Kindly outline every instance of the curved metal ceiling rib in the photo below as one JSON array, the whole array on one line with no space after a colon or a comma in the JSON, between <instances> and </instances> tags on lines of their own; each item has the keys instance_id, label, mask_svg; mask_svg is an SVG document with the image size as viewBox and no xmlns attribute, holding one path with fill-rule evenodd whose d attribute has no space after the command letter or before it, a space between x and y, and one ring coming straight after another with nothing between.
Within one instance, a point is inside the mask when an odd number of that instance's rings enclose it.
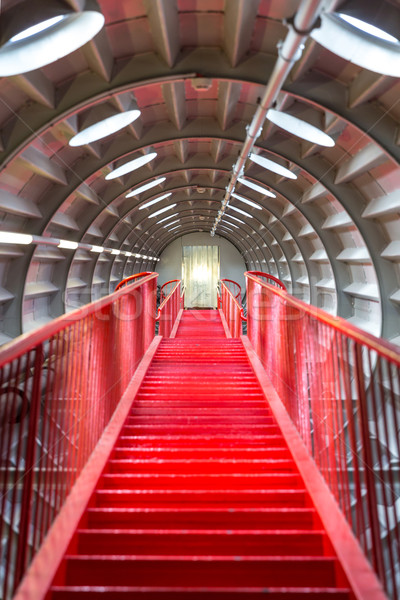
<instances>
[{"instance_id":1,"label":"curved metal ceiling rib","mask_svg":"<svg viewBox=\"0 0 400 600\"><path fill-rule=\"evenodd\" d=\"M277 42L286 37L285 21L297 13L301 0L157 0L155 11L153 0L99 0L99 7L105 17L105 28L91 41L71 55L38 70L0 80L0 206L3 230L43 235L114 248L147 256L160 254L174 239L190 232L211 229L223 201L230 174L278 56ZM217 232L241 252L248 268L268 269L283 278L293 293L377 333L400 342L400 254L399 211L400 108L398 79L369 72L344 61L308 39L302 57L290 71L276 100L278 108L318 126L336 139L336 147L327 149L303 142L266 122L253 150L297 172L297 180L287 180L250 162L245 164L245 177L273 190L278 198L269 199L237 183L237 193L262 205L262 212L232 199L231 203L252 216L231 213ZM2 328L1 342L114 288L116 280L140 268L154 268L155 263L129 256L92 253L81 249L73 251L42 245L36 247L0 245L0 300ZM142 114L138 120L114 135L82 147L70 147L67 142L102 109L124 112L136 102ZM159 156L145 167L111 182L104 177L114 167L155 149ZM147 216L176 201L180 227L170 230ZM130 190L161 175L166 182L134 198L124 198ZM22 11L29 0L2 0L2 17L18 4ZM173 196L140 211L140 205L170 190ZM67 0L73 10L83 10L87 0ZM322 3L328 11L344 2L327 0Z\"/></svg>"}]
</instances>

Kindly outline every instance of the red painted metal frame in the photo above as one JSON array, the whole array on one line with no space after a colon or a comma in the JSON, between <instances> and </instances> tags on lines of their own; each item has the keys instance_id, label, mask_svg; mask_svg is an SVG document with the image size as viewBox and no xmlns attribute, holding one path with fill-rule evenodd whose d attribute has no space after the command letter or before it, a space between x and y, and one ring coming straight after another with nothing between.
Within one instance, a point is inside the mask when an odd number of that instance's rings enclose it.
<instances>
[{"instance_id":1,"label":"red painted metal frame","mask_svg":"<svg viewBox=\"0 0 400 600\"><path fill-rule=\"evenodd\" d=\"M327 534L353 593L355 600L385 600L387 597L376 575L367 560L349 525L340 509L323 477L317 467L271 382L260 360L256 354L246 335L241 337L242 341L250 363L258 380L270 408L283 435L313 503L316 508L323 527Z\"/></svg>"},{"instance_id":2,"label":"red painted metal frame","mask_svg":"<svg viewBox=\"0 0 400 600\"><path fill-rule=\"evenodd\" d=\"M143 272L135 274L134 274L124 279L118 283L114 291L118 291L123 287L135 281L136 282L137 280L152 274L152 272Z\"/></svg>"},{"instance_id":3,"label":"red painted metal frame","mask_svg":"<svg viewBox=\"0 0 400 600\"><path fill-rule=\"evenodd\" d=\"M183 300L183 291L181 294L181 280L175 280L166 282L161 289L173 283L176 283L167 296L163 300L160 305L158 310L157 321L159 321L159 335L166 337L170 337L182 306Z\"/></svg>"},{"instance_id":4,"label":"red painted metal frame","mask_svg":"<svg viewBox=\"0 0 400 600\"><path fill-rule=\"evenodd\" d=\"M400 567L400 507L398 483L398 462L400 454L400 424L399 413L400 391L400 354L397 347L315 307L310 306L265 282L249 271L245 275L247 280L248 336L284 405L364 551L382 582L387 594L393 598L398 598L400 593L398 575Z\"/></svg>"},{"instance_id":5,"label":"red painted metal frame","mask_svg":"<svg viewBox=\"0 0 400 600\"><path fill-rule=\"evenodd\" d=\"M71 542L72 537L88 504L113 448L116 442L152 360L162 340L161 336L156 336L145 353L109 422L62 507L39 550L36 554L12 600L44 600L51 585L62 560Z\"/></svg>"},{"instance_id":6,"label":"red painted metal frame","mask_svg":"<svg viewBox=\"0 0 400 600\"><path fill-rule=\"evenodd\" d=\"M169 294L172 290L173 289L169 289L169 285L170 286L174 283L180 282L182 280L178 279L174 279L169 281L168 281L161 286L160 291L160 302L164 302L163 301ZM166 292L165 293L164 288L166 288Z\"/></svg>"},{"instance_id":7,"label":"red painted metal frame","mask_svg":"<svg viewBox=\"0 0 400 600\"><path fill-rule=\"evenodd\" d=\"M29 334L22 336L2 349L0 355L0 535L4 555L1 585L1 597L6 600L11 598L33 557L40 546L111 418L139 363L154 337L157 273L152 273L108 296L57 319Z\"/></svg>"},{"instance_id":8,"label":"red painted metal frame","mask_svg":"<svg viewBox=\"0 0 400 600\"><path fill-rule=\"evenodd\" d=\"M220 280L220 283L224 283L226 287L230 290L235 299L241 304L241 285L234 281L229 279L224 278Z\"/></svg>"},{"instance_id":9,"label":"red painted metal frame","mask_svg":"<svg viewBox=\"0 0 400 600\"><path fill-rule=\"evenodd\" d=\"M286 287L281 280L272 275L271 274L259 271L249 271L248 273L254 276L258 277L262 279L263 278L267 280L266 282L272 285L284 290L285 291L287 291Z\"/></svg>"},{"instance_id":10,"label":"red painted metal frame","mask_svg":"<svg viewBox=\"0 0 400 600\"><path fill-rule=\"evenodd\" d=\"M242 320L246 320L243 314L243 309L237 298L241 299L241 286L232 280L222 279L220 282L220 292L218 305L221 309L232 337L237 338L242 334ZM228 285L234 283L240 290L235 294L229 289Z\"/></svg>"}]
</instances>

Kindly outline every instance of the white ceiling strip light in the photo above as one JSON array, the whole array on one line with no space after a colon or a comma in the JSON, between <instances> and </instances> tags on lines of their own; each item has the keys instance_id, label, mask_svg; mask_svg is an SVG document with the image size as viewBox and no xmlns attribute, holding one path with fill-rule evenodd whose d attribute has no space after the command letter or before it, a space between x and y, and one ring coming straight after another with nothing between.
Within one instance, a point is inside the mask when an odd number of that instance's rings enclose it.
<instances>
[{"instance_id":1,"label":"white ceiling strip light","mask_svg":"<svg viewBox=\"0 0 400 600\"><path fill-rule=\"evenodd\" d=\"M277 126L291 134L317 145L328 147L332 147L335 145L335 141L331 137L321 130L305 121L283 112L273 109L269 109L267 113L267 119L268 119Z\"/></svg>"},{"instance_id":2,"label":"white ceiling strip light","mask_svg":"<svg viewBox=\"0 0 400 600\"><path fill-rule=\"evenodd\" d=\"M115 169L106 175L105 180L111 180L120 177L141 167L148 163L156 158L157 154L155 151L146 155L139 157L128 162Z\"/></svg>"},{"instance_id":3,"label":"white ceiling strip light","mask_svg":"<svg viewBox=\"0 0 400 600\"><path fill-rule=\"evenodd\" d=\"M139 210L141 210L153 205L154 204L159 202L168 197L172 195L172 192L168 192L150 201L139 207Z\"/></svg>"},{"instance_id":4,"label":"white ceiling strip light","mask_svg":"<svg viewBox=\"0 0 400 600\"><path fill-rule=\"evenodd\" d=\"M8 232L0 231L0 244L10 244L27 245L31 244L56 246L62 249L78 250L76 249L93 252L98 254L106 252L116 256L123 254L128 257L135 256L138 258L145 258L143 255L137 254L136 255L129 252L125 252L118 249L109 248L101 246L89 244L49 237L24 234L12 232ZM156 257L149 257L148 255L147 259L155 261L160 260Z\"/></svg>"},{"instance_id":5,"label":"white ceiling strip light","mask_svg":"<svg viewBox=\"0 0 400 600\"><path fill-rule=\"evenodd\" d=\"M166 180L166 177L161 177L157 179L149 182L135 189L128 193L125 197L128 198L139 195L140 194L162 183Z\"/></svg>"},{"instance_id":6,"label":"white ceiling strip light","mask_svg":"<svg viewBox=\"0 0 400 600\"><path fill-rule=\"evenodd\" d=\"M178 220L175 220L168 224L163 226L165 228L169 228L170 226L179 222L179 218Z\"/></svg>"},{"instance_id":7,"label":"white ceiling strip light","mask_svg":"<svg viewBox=\"0 0 400 600\"><path fill-rule=\"evenodd\" d=\"M175 213L173 214L168 216L158 221L157 220L157 224L160 224L174 217L179 215L179 213Z\"/></svg>"},{"instance_id":8,"label":"white ceiling strip light","mask_svg":"<svg viewBox=\"0 0 400 600\"><path fill-rule=\"evenodd\" d=\"M267 189L252 182L242 177L238 177L238 182L264 195L272 198L276 198L276 195L271 192Z\"/></svg>"},{"instance_id":9,"label":"white ceiling strip light","mask_svg":"<svg viewBox=\"0 0 400 600\"><path fill-rule=\"evenodd\" d=\"M236 199L253 207L259 210L262 210L262 207L258 204L247 199L235 193L232 193L231 196Z\"/></svg>"},{"instance_id":10,"label":"white ceiling strip light","mask_svg":"<svg viewBox=\"0 0 400 600\"><path fill-rule=\"evenodd\" d=\"M139 110L135 109L111 116L100 121L84 129L70 139L68 144L72 147L76 147L92 143L113 134L127 126L137 119L141 114Z\"/></svg>"},{"instance_id":11,"label":"white ceiling strip light","mask_svg":"<svg viewBox=\"0 0 400 600\"><path fill-rule=\"evenodd\" d=\"M260 166L270 171L287 178L292 179L297 179L297 175L292 172L288 169L279 164L264 157L256 154L252 152L249 156L250 160L251 160Z\"/></svg>"},{"instance_id":12,"label":"white ceiling strip light","mask_svg":"<svg viewBox=\"0 0 400 600\"><path fill-rule=\"evenodd\" d=\"M155 212L148 216L148 218L154 218L154 217L167 211L176 206L176 203L173 204L163 208L158 211Z\"/></svg>"},{"instance_id":13,"label":"white ceiling strip light","mask_svg":"<svg viewBox=\"0 0 400 600\"><path fill-rule=\"evenodd\" d=\"M253 215L250 214L230 204L229 203L228 208L240 213L241 214L249 218L253 218Z\"/></svg>"}]
</instances>

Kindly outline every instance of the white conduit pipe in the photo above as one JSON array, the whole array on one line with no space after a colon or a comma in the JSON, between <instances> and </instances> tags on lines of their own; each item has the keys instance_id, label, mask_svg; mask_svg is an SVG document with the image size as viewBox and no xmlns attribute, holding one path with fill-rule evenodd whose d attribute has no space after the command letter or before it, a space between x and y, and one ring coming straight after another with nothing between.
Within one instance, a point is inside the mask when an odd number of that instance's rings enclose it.
<instances>
[{"instance_id":1,"label":"white conduit pipe","mask_svg":"<svg viewBox=\"0 0 400 600\"><path fill-rule=\"evenodd\" d=\"M241 175L246 161L253 148L254 144L260 133L266 117L267 112L275 102L287 76L293 65L301 56L303 45L321 13L327 6L327 0L303 0L289 28L287 35L279 50L278 57L262 98L250 124L247 128L247 135L236 163L222 203L221 207L210 234L214 236L216 228L223 215L231 195L235 188L237 180ZM335 3L331 3L330 11Z\"/></svg>"}]
</instances>

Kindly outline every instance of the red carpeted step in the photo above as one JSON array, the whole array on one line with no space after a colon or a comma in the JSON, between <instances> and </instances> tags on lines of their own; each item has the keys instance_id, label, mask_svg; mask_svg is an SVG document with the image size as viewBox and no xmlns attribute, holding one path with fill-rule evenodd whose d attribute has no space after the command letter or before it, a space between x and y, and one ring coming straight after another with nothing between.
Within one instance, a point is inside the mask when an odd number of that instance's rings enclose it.
<instances>
[{"instance_id":1,"label":"red carpeted step","mask_svg":"<svg viewBox=\"0 0 400 600\"><path fill-rule=\"evenodd\" d=\"M350 592L343 584L340 568L323 531L302 480L250 366L240 340L226 339L218 311L184 311L176 339L162 341L140 389L119 437L51 591L52 600L140 598L148 600L247 600L268 596L269 600L294 600L307 597L317 600L350 600Z\"/></svg>"}]
</instances>

